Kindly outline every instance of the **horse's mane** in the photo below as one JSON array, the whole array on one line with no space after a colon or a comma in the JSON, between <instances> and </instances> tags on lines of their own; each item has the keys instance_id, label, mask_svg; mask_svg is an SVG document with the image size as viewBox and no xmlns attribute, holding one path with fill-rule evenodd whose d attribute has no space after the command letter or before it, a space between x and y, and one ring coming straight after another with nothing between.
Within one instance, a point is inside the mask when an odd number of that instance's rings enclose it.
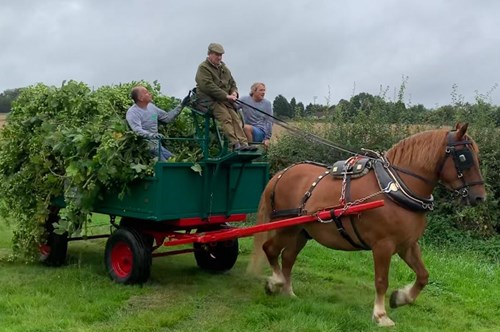
<instances>
[{"instance_id":1,"label":"horse's mane","mask_svg":"<svg viewBox=\"0 0 500 332\"><path fill-rule=\"evenodd\" d=\"M389 161L395 165L405 167L412 166L412 168L416 168L424 170L426 172L434 172L437 166L437 162L444 156L446 141L448 130L444 129L439 129L435 130L431 130L418 133L406 138L395 144L387 151L386 155Z\"/></svg>"}]
</instances>

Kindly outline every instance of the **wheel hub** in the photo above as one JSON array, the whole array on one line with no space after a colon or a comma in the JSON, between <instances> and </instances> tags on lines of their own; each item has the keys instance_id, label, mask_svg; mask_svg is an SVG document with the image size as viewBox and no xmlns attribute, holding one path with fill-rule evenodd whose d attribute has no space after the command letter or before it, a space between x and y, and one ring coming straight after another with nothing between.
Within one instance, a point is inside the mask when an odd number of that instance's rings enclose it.
<instances>
[{"instance_id":1,"label":"wheel hub","mask_svg":"<svg viewBox=\"0 0 500 332\"><path fill-rule=\"evenodd\" d=\"M112 250L111 255L111 265L115 273L118 277L123 278L127 277L132 271L133 259L133 255L130 247L126 243L120 242L115 245Z\"/></svg>"}]
</instances>

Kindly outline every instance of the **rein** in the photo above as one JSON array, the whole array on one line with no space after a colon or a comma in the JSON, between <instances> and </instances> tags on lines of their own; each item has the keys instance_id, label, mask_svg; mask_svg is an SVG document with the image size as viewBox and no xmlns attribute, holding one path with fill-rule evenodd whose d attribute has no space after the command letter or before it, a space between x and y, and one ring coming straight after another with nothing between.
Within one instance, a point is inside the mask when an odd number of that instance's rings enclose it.
<instances>
[{"instance_id":1,"label":"rein","mask_svg":"<svg viewBox=\"0 0 500 332\"><path fill-rule=\"evenodd\" d=\"M432 186L434 186L439 182L437 181L430 180L422 176L412 172L406 169L394 165L390 165L390 167L391 167L397 171L411 176L420 180Z\"/></svg>"},{"instance_id":2,"label":"rein","mask_svg":"<svg viewBox=\"0 0 500 332\"><path fill-rule=\"evenodd\" d=\"M302 130L291 125L285 121L280 119L261 110L238 99L235 102L246 106L264 115L265 116L273 119L274 123L292 132L310 140L316 143L319 143L339 151L345 152L354 156L360 154L353 151L332 142L328 140L308 132Z\"/></svg>"}]
</instances>

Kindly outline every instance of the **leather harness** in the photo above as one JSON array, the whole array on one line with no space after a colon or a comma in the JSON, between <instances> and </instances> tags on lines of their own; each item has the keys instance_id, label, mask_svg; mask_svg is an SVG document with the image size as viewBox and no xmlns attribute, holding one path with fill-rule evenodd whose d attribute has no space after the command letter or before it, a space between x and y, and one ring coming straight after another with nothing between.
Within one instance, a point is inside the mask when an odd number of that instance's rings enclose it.
<instances>
[{"instance_id":1,"label":"leather harness","mask_svg":"<svg viewBox=\"0 0 500 332\"><path fill-rule=\"evenodd\" d=\"M390 164L386 157L379 153L370 151L368 156L356 156L344 161L337 162L331 167L324 164L311 161L306 161L290 165L278 174L271 195L271 218L293 217L308 214L304 207L318 184L329 175L335 178L343 178L341 204L357 204L351 201L350 193L351 179L366 175L369 171L374 170L381 191L375 194L384 193L392 200L402 207L411 211L420 212L431 211L434 207L434 197L421 197L412 192L401 179L398 172L408 174L425 182L435 185L436 181L429 180L410 171ZM300 164L310 164L325 168L324 172L313 182L302 198L299 207L294 209L276 210L275 205L275 192L278 183L287 171ZM483 180L467 183L463 177L463 171L475 166L472 154L469 147L472 143L468 140L454 141L455 131L449 131L447 138L447 145L445 151L445 156L438 166L437 173L439 178L447 158L451 157L454 163L458 178L462 180L462 186L455 188L448 188L463 196L467 196L469 187L484 184ZM340 235L355 248L367 250L372 249L363 240L356 226L357 219L350 214L351 225L359 243L355 242L347 232L342 221L342 216L337 217L332 214L331 219L336 225ZM462 149L456 150L457 145L463 145ZM311 238L308 233L306 237Z\"/></svg>"}]
</instances>

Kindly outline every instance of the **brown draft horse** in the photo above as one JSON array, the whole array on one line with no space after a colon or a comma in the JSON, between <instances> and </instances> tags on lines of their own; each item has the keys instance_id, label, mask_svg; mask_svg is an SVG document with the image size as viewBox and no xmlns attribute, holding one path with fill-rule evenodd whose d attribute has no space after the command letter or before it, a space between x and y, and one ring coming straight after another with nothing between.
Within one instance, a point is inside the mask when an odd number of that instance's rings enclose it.
<instances>
[{"instance_id":1,"label":"brown draft horse","mask_svg":"<svg viewBox=\"0 0 500 332\"><path fill-rule=\"evenodd\" d=\"M339 201L356 202L384 199L385 205L377 209L367 210L355 217L343 216L332 222L322 220L258 234L254 238L254 248L248 272L258 275L266 255L273 272L265 286L267 293L281 293L294 296L291 279L291 271L297 256L310 237L328 248L349 251L371 248L374 261L376 294L373 311L373 319L379 326L391 326L395 323L388 317L385 307L385 295L388 288L388 275L392 255L397 253L417 275L414 283L393 292L389 301L392 308L413 303L428 281L428 274L421 257L421 251L418 242L426 226L426 211L432 209L432 191L439 181L447 188L461 195L462 201L475 205L485 200L486 194L478 162L478 146L466 132L468 124L458 124L453 132L444 129L432 130L413 135L399 142L386 152L385 159L371 158L373 164L397 174L397 187L393 183L384 188L373 167L363 176L346 181L347 176L336 178L330 175L321 176L328 172L326 166L313 163L302 163L294 165L275 175L264 190L259 204L257 225L296 215L310 214L339 205ZM408 194L406 198L397 202L389 193L404 192ZM282 267L278 261L280 255L282 260Z\"/></svg>"}]
</instances>

